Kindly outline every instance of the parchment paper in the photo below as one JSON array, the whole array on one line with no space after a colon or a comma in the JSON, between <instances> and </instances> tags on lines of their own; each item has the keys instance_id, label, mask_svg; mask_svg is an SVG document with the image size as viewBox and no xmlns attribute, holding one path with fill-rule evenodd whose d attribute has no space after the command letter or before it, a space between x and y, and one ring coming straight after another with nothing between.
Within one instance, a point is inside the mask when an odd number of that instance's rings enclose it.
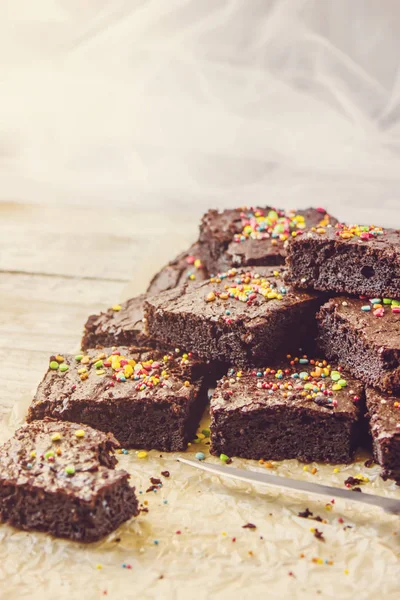
<instances>
[{"instance_id":1,"label":"parchment paper","mask_svg":"<svg viewBox=\"0 0 400 600\"><path fill-rule=\"evenodd\" d=\"M142 460L132 449L128 455L118 454L120 466L130 472L140 500L148 511L124 525L102 542L86 545L54 539L45 534L20 532L8 526L0 525L0 599L83 598L87 600L103 598L119 600L127 598L197 599L210 598L283 598L398 599L400 595L400 518L385 513L377 508L368 508L329 498L311 499L300 493L282 492L262 486L254 486L207 474L176 462L177 455L152 451ZM294 460L273 463L272 473L343 487L346 477L362 474L371 481L362 485L363 490L400 499L400 489L391 481L383 482L379 475L379 467L366 468L364 463L368 456L359 454L354 465L327 466L314 463L306 467ZM24 420L31 397L27 396L16 403L7 421L0 425L0 441L7 439ZM199 444L192 444L185 455L191 459L197 451L205 452L207 462L220 462L218 458L210 457L206 438ZM233 466L263 471L266 467L255 461L233 459ZM156 492L146 492L150 485L150 476L163 480L163 487ZM307 508L327 523L297 516ZM317 539L311 530L317 528L325 541ZM171 473L168 479L159 474L167 470ZM247 523L255 524L256 528L243 528ZM199 429L207 427L207 417Z\"/></svg>"}]
</instances>

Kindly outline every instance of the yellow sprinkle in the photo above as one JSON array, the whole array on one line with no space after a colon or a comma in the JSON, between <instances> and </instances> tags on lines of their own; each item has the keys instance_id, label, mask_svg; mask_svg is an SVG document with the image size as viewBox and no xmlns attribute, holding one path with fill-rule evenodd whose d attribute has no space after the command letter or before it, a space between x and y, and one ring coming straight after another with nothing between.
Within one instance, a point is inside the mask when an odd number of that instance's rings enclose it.
<instances>
[{"instance_id":1,"label":"yellow sprinkle","mask_svg":"<svg viewBox=\"0 0 400 600\"><path fill-rule=\"evenodd\" d=\"M279 271L275 270L273 273L274 276L277 277L279 276Z\"/></svg>"},{"instance_id":2,"label":"yellow sprinkle","mask_svg":"<svg viewBox=\"0 0 400 600\"><path fill-rule=\"evenodd\" d=\"M196 259L194 262L194 266L198 269L202 267L202 264L200 259Z\"/></svg>"},{"instance_id":3,"label":"yellow sprinkle","mask_svg":"<svg viewBox=\"0 0 400 600\"><path fill-rule=\"evenodd\" d=\"M325 506L325 508L327 511L331 511L332 509L332 505L329 503L328 502Z\"/></svg>"},{"instance_id":4,"label":"yellow sprinkle","mask_svg":"<svg viewBox=\"0 0 400 600\"><path fill-rule=\"evenodd\" d=\"M184 384L185 387L189 387L190 386L190 382L189 381L185 381Z\"/></svg>"},{"instance_id":5,"label":"yellow sprinkle","mask_svg":"<svg viewBox=\"0 0 400 600\"><path fill-rule=\"evenodd\" d=\"M80 379L83 381L87 379L88 379L89 376L87 372L84 372L86 373L82 373L80 376Z\"/></svg>"},{"instance_id":6,"label":"yellow sprinkle","mask_svg":"<svg viewBox=\"0 0 400 600\"><path fill-rule=\"evenodd\" d=\"M214 301L216 297L214 293L215 292L210 292L206 297L206 301L209 302L210 302Z\"/></svg>"},{"instance_id":7,"label":"yellow sprinkle","mask_svg":"<svg viewBox=\"0 0 400 600\"><path fill-rule=\"evenodd\" d=\"M319 564L323 564L323 559L319 558L317 560L318 565Z\"/></svg>"},{"instance_id":8,"label":"yellow sprinkle","mask_svg":"<svg viewBox=\"0 0 400 600\"><path fill-rule=\"evenodd\" d=\"M342 389L341 386L342 385L337 384L333 384L332 386L332 390L335 391L340 391Z\"/></svg>"},{"instance_id":9,"label":"yellow sprinkle","mask_svg":"<svg viewBox=\"0 0 400 600\"><path fill-rule=\"evenodd\" d=\"M78 438L83 438L85 435L85 431L81 429L75 431L75 436Z\"/></svg>"},{"instance_id":10,"label":"yellow sprinkle","mask_svg":"<svg viewBox=\"0 0 400 600\"><path fill-rule=\"evenodd\" d=\"M64 358L63 356L59 355L56 356L56 361L59 363L63 363L65 359Z\"/></svg>"},{"instance_id":11,"label":"yellow sprinkle","mask_svg":"<svg viewBox=\"0 0 400 600\"><path fill-rule=\"evenodd\" d=\"M96 373L98 376L103 375L107 372L103 369L99 369L95 371L97 372Z\"/></svg>"},{"instance_id":12,"label":"yellow sprinkle","mask_svg":"<svg viewBox=\"0 0 400 600\"><path fill-rule=\"evenodd\" d=\"M81 364L89 364L90 360L90 357L89 356L85 356L80 360Z\"/></svg>"},{"instance_id":13,"label":"yellow sprinkle","mask_svg":"<svg viewBox=\"0 0 400 600\"><path fill-rule=\"evenodd\" d=\"M121 310L121 306L118 304L112 306L112 310L117 312Z\"/></svg>"},{"instance_id":14,"label":"yellow sprinkle","mask_svg":"<svg viewBox=\"0 0 400 600\"><path fill-rule=\"evenodd\" d=\"M139 459L143 459L147 457L148 456L148 452L146 451L139 451L138 453L137 451L137 456Z\"/></svg>"},{"instance_id":15,"label":"yellow sprinkle","mask_svg":"<svg viewBox=\"0 0 400 600\"><path fill-rule=\"evenodd\" d=\"M31 459L32 458L36 458L36 451L32 451L30 454Z\"/></svg>"},{"instance_id":16,"label":"yellow sprinkle","mask_svg":"<svg viewBox=\"0 0 400 600\"><path fill-rule=\"evenodd\" d=\"M86 373L87 371L86 367L84 367L77 370L78 374Z\"/></svg>"},{"instance_id":17,"label":"yellow sprinkle","mask_svg":"<svg viewBox=\"0 0 400 600\"><path fill-rule=\"evenodd\" d=\"M61 440L61 436L62 437L60 433L59 432L55 432L57 433L52 434L51 439L54 443L54 441L58 441Z\"/></svg>"},{"instance_id":18,"label":"yellow sprinkle","mask_svg":"<svg viewBox=\"0 0 400 600\"><path fill-rule=\"evenodd\" d=\"M310 532L314 533L315 532L315 528L310 528Z\"/></svg>"},{"instance_id":19,"label":"yellow sprinkle","mask_svg":"<svg viewBox=\"0 0 400 600\"><path fill-rule=\"evenodd\" d=\"M134 372L134 370L132 366L128 364L129 365L125 365L124 370L124 374L126 378L128 378L132 376Z\"/></svg>"},{"instance_id":20,"label":"yellow sprinkle","mask_svg":"<svg viewBox=\"0 0 400 600\"><path fill-rule=\"evenodd\" d=\"M222 535L225 536L227 535L226 532L222 532Z\"/></svg>"},{"instance_id":21,"label":"yellow sprinkle","mask_svg":"<svg viewBox=\"0 0 400 600\"><path fill-rule=\"evenodd\" d=\"M306 472L308 471L308 466L306 465L303 466L303 471L307 471Z\"/></svg>"},{"instance_id":22,"label":"yellow sprinkle","mask_svg":"<svg viewBox=\"0 0 400 600\"><path fill-rule=\"evenodd\" d=\"M101 570L102 569L102 565L101 564L97 564L96 567L96 569Z\"/></svg>"},{"instance_id":23,"label":"yellow sprinkle","mask_svg":"<svg viewBox=\"0 0 400 600\"><path fill-rule=\"evenodd\" d=\"M333 471L333 473L339 473L340 471L340 469L338 468L334 468Z\"/></svg>"},{"instance_id":24,"label":"yellow sprinkle","mask_svg":"<svg viewBox=\"0 0 400 600\"><path fill-rule=\"evenodd\" d=\"M198 433L197 435L197 439L198 438L202 440L205 439L206 436L202 433Z\"/></svg>"},{"instance_id":25,"label":"yellow sprinkle","mask_svg":"<svg viewBox=\"0 0 400 600\"><path fill-rule=\"evenodd\" d=\"M348 569L345 569L344 572L344 574L348 575L349 573Z\"/></svg>"}]
</instances>

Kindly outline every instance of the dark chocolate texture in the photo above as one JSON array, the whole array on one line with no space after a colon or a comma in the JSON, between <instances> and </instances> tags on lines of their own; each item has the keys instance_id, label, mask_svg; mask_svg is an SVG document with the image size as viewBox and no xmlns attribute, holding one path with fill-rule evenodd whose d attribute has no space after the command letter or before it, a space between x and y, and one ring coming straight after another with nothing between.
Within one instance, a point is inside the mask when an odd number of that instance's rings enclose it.
<instances>
[{"instance_id":1,"label":"dark chocolate texture","mask_svg":"<svg viewBox=\"0 0 400 600\"><path fill-rule=\"evenodd\" d=\"M21 427L10 440L0 447L0 520L22 529L45 531L57 536L85 542L95 541L110 533L122 523L138 513L138 505L134 490L128 483L129 474L122 470L115 470L116 461L112 451L120 446L112 435L103 433L86 426L65 422L50 421L36 421Z\"/></svg>"},{"instance_id":2,"label":"dark chocolate texture","mask_svg":"<svg viewBox=\"0 0 400 600\"><path fill-rule=\"evenodd\" d=\"M233 269L227 273L194 286L183 286L147 299L145 303L145 315L148 334L164 347L178 347L194 351L200 358L240 365L257 365L270 360L289 351L313 346L316 331L315 314L322 300L319 295L297 292L284 285L282 278L282 269L261 267L251 271Z\"/></svg>"},{"instance_id":3,"label":"dark chocolate texture","mask_svg":"<svg viewBox=\"0 0 400 600\"><path fill-rule=\"evenodd\" d=\"M374 458L382 466L382 475L385 479L390 478L395 479L398 484L400 484L400 397L395 397L391 395L380 392L372 388L366 388L366 402L372 439Z\"/></svg>"},{"instance_id":4,"label":"dark chocolate texture","mask_svg":"<svg viewBox=\"0 0 400 600\"><path fill-rule=\"evenodd\" d=\"M341 296L334 298L322 306L317 316L319 323L318 345L328 358L336 359L354 375L366 383L385 391L400 392L400 314L392 311L400 310L397 306L390 304L390 299L385 299L386 305L382 298L374 298L372 303L367 299L360 299Z\"/></svg>"},{"instance_id":5,"label":"dark chocolate texture","mask_svg":"<svg viewBox=\"0 0 400 600\"><path fill-rule=\"evenodd\" d=\"M287 281L299 288L359 295L364 295L370 298L381 297L400 299L400 231L373 227L361 228L357 226L352 227L339 226L320 228L319 233L315 231L305 233L292 239L288 245L287 266Z\"/></svg>"},{"instance_id":6,"label":"dark chocolate texture","mask_svg":"<svg viewBox=\"0 0 400 600\"><path fill-rule=\"evenodd\" d=\"M276 209L269 207L228 209L223 211L209 210L203 217L200 227L200 240L203 245L203 257L209 273L216 274L232 267L253 266L271 266L284 264L288 239L310 227L337 223L336 219L327 214L325 210L311 208L297 211Z\"/></svg>"},{"instance_id":7,"label":"dark chocolate texture","mask_svg":"<svg viewBox=\"0 0 400 600\"><path fill-rule=\"evenodd\" d=\"M157 294L163 291L173 289L184 283L199 282L207 278L207 273L202 261L203 247L198 241L186 251L181 253L158 272L152 279L147 290L148 294Z\"/></svg>"},{"instance_id":8,"label":"dark chocolate texture","mask_svg":"<svg viewBox=\"0 0 400 600\"><path fill-rule=\"evenodd\" d=\"M130 299L97 315L91 315L86 322L84 329L84 333L81 344L82 348L97 348L111 346L134 346L153 347L152 341L144 335L143 328L143 304L146 296L142 295Z\"/></svg>"},{"instance_id":9,"label":"dark chocolate texture","mask_svg":"<svg viewBox=\"0 0 400 600\"><path fill-rule=\"evenodd\" d=\"M122 348L114 349L88 350L87 354L76 357L69 355L51 357L49 368L37 391L28 413L28 421L42 419L46 416L68 421L85 423L102 431L111 431L124 447L155 449L166 451L184 450L189 440L193 437L207 401L208 367L185 355L165 354L154 351L144 351L139 348Z\"/></svg>"},{"instance_id":10,"label":"dark chocolate texture","mask_svg":"<svg viewBox=\"0 0 400 600\"><path fill-rule=\"evenodd\" d=\"M240 371L233 369L218 383L211 401L211 440L213 453L252 459L279 460L295 458L305 462L316 461L334 463L346 463L351 461L360 436L360 418L363 412L364 398L363 385L344 371L337 371L338 367L320 359L308 359L303 356L300 360L282 361L281 366Z\"/></svg>"}]
</instances>

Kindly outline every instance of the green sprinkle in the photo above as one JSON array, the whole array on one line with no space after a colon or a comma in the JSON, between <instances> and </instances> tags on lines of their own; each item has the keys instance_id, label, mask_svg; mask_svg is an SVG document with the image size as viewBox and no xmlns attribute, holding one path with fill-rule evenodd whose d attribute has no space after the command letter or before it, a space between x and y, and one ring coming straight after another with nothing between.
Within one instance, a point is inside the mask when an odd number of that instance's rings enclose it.
<instances>
[{"instance_id":1,"label":"green sprinkle","mask_svg":"<svg viewBox=\"0 0 400 600\"><path fill-rule=\"evenodd\" d=\"M79 362L83 359L83 356L84 355L80 354L75 356L75 360Z\"/></svg>"},{"instance_id":2,"label":"green sprinkle","mask_svg":"<svg viewBox=\"0 0 400 600\"><path fill-rule=\"evenodd\" d=\"M388 298L383 298L383 304L388 305L392 304L393 300L392 302L392 299Z\"/></svg>"},{"instance_id":3,"label":"green sprinkle","mask_svg":"<svg viewBox=\"0 0 400 600\"><path fill-rule=\"evenodd\" d=\"M65 372L69 370L69 366L67 365L68 364L62 363L59 368L59 369L61 372Z\"/></svg>"},{"instance_id":4,"label":"green sprinkle","mask_svg":"<svg viewBox=\"0 0 400 600\"><path fill-rule=\"evenodd\" d=\"M304 385L304 389L310 390L314 388L314 385L311 383L307 383L305 384Z\"/></svg>"},{"instance_id":5,"label":"green sprinkle","mask_svg":"<svg viewBox=\"0 0 400 600\"><path fill-rule=\"evenodd\" d=\"M71 465L69 465L65 468L65 472L69 475L74 475L75 473L75 467Z\"/></svg>"},{"instance_id":6,"label":"green sprinkle","mask_svg":"<svg viewBox=\"0 0 400 600\"><path fill-rule=\"evenodd\" d=\"M337 381L341 379L341 375L340 372L336 371L332 371L331 374L331 378L333 381Z\"/></svg>"},{"instance_id":7,"label":"green sprinkle","mask_svg":"<svg viewBox=\"0 0 400 600\"><path fill-rule=\"evenodd\" d=\"M94 365L95 368L97 369L103 367L103 362L102 360L98 360Z\"/></svg>"},{"instance_id":8,"label":"green sprinkle","mask_svg":"<svg viewBox=\"0 0 400 600\"><path fill-rule=\"evenodd\" d=\"M230 460L230 459L227 455L222 453L221 455L220 453L220 457L219 457L221 461L226 463L226 462Z\"/></svg>"},{"instance_id":9,"label":"green sprinkle","mask_svg":"<svg viewBox=\"0 0 400 600\"><path fill-rule=\"evenodd\" d=\"M50 369L55 370L59 369L59 363L56 361L51 361L49 365Z\"/></svg>"},{"instance_id":10,"label":"green sprinkle","mask_svg":"<svg viewBox=\"0 0 400 600\"><path fill-rule=\"evenodd\" d=\"M203 429L201 433L207 437L207 438L210 437L210 430L208 429Z\"/></svg>"},{"instance_id":11,"label":"green sprinkle","mask_svg":"<svg viewBox=\"0 0 400 600\"><path fill-rule=\"evenodd\" d=\"M341 387L343 387L347 386L347 381L344 379L340 379L339 378L338 383Z\"/></svg>"},{"instance_id":12,"label":"green sprinkle","mask_svg":"<svg viewBox=\"0 0 400 600\"><path fill-rule=\"evenodd\" d=\"M392 300L392 306L400 306L400 301L398 300Z\"/></svg>"},{"instance_id":13,"label":"green sprinkle","mask_svg":"<svg viewBox=\"0 0 400 600\"><path fill-rule=\"evenodd\" d=\"M49 451L47 452L46 452L44 456L46 460L47 460L52 457L54 457L54 453L53 451Z\"/></svg>"}]
</instances>

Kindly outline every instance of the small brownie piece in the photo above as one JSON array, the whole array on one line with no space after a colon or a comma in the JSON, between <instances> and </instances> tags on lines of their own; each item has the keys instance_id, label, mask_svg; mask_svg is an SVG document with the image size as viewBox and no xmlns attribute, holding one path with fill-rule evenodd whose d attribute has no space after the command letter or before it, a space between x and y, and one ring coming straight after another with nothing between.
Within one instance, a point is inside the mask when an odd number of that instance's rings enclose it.
<instances>
[{"instance_id":1,"label":"small brownie piece","mask_svg":"<svg viewBox=\"0 0 400 600\"><path fill-rule=\"evenodd\" d=\"M212 453L254 459L279 460L295 458L306 462L315 461L338 463L351 461L354 449L358 446L360 430L360 417L363 411L364 393L362 384L335 365L328 365L327 360L303 358L286 359L280 367L240 371L232 368L224 378L219 381L211 401L211 437Z\"/></svg>"},{"instance_id":2,"label":"small brownie piece","mask_svg":"<svg viewBox=\"0 0 400 600\"><path fill-rule=\"evenodd\" d=\"M382 466L382 477L395 479L400 486L400 398L389 395L378 391L372 388L366 388L366 396L367 414L369 418L370 431L372 439L374 458Z\"/></svg>"},{"instance_id":3,"label":"small brownie piece","mask_svg":"<svg viewBox=\"0 0 400 600\"><path fill-rule=\"evenodd\" d=\"M222 211L210 210L203 217L200 228L200 240L203 244L203 256L209 273L216 274L231 267L248 266L271 266L284 264L288 239L307 228L314 226L318 227L336 223L336 219L328 215L324 209L317 209L311 208L297 211L276 209L269 207L245 208L231 209Z\"/></svg>"},{"instance_id":4,"label":"small brownie piece","mask_svg":"<svg viewBox=\"0 0 400 600\"><path fill-rule=\"evenodd\" d=\"M287 281L299 288L369 296L369 298L378 297L400 298L400 231L370 226L365 227L338 225L334 227L320 228L293 238L288 245L287 268Z\"/></svg>"},{"instance_id":5,"label":"small brownie piece","mask_svg":"<svg viewBox=\"0 0 400 600\"><path fill-rule=\"evenodd\" d=\"M183 286L147 299L145 303L145 317L149 335L165 347L181 347L196 353L200 358L243 366L261 364L289 351L311 346L315 340L316 326L315 316L322 299L315 295L298 293L285 286L282 279L282 271L269 267L261 267L256 271L238 270L234 269L194 286Z\"/></svg>"},{"instance_id":6,"label":"small brownie piece","mask_svg":"<svg viewBox=\"0 0 400 600\"><path fill-rule=\"evenodd\" d=\"M94 348L110 346L137 346L154 347L152 341L143 333L143 304L146 296L143 295L129 299L125 302L97 315L90 315L84 327L84 334L81 343L82 348Z\"/></svg>"},{"instance_id":7,"label":"small brownie piece","mask_svg":"<svg viewBox=\"0 0 400 600\"><path fill-rule=\"evenodd\" d=\"M193 281L197 282L202 281L208 277L202 260L203 245L196 241L187 251L180 254L159 271L152 279L147 290L148 294L157 294L163 291L173 289L184 283Z\"/></svg>"},{"instance_id":8,"label":"small brownie piece","mask_svg":"<svg viewBox=\"0 0 400 600\"><path fill-rule=\"evenodd\" d=\"M344 297L335 297L322 306L317 316L319 323L318 345L329 359L336 359L354 375L367 384L385 391L400 393L400 302L389 299L375 298L369 300Z\"/></svg>"},{"instance_id":9,"label":"small brownie piece","mask_svg":"<svg viewBox=\"0 0 400 600\"><path fill-rule=\"evenodd\" d=\"M194 435L207 401L206 367L185 354L180 356L135 348L121 348L114 349L89 350L86 355L51 356L49 368L37 391L28 413L28 422L48 416L62 420L85 423L102 431L111 431L124 447L155 449L166 451L186 450L187 443Z\"/></svg>"},{"instance_id":10,"label":"small brownie piece","mask_svg":"<svg viewBox=\"0 0 400 600\"><path fill-rule=\"evenodd\" d=\"M112 453L119 445L113 436L72 423L47 420L26 425L17 430L11 439L0 447L0 520L23 530L37 530L78 541L89 542L95 541L109 534L125 521L138 514L138 504L133 487L128 484L129 474L122 470L113 469L117 462Z\"/></svg>"}]
</instances>

